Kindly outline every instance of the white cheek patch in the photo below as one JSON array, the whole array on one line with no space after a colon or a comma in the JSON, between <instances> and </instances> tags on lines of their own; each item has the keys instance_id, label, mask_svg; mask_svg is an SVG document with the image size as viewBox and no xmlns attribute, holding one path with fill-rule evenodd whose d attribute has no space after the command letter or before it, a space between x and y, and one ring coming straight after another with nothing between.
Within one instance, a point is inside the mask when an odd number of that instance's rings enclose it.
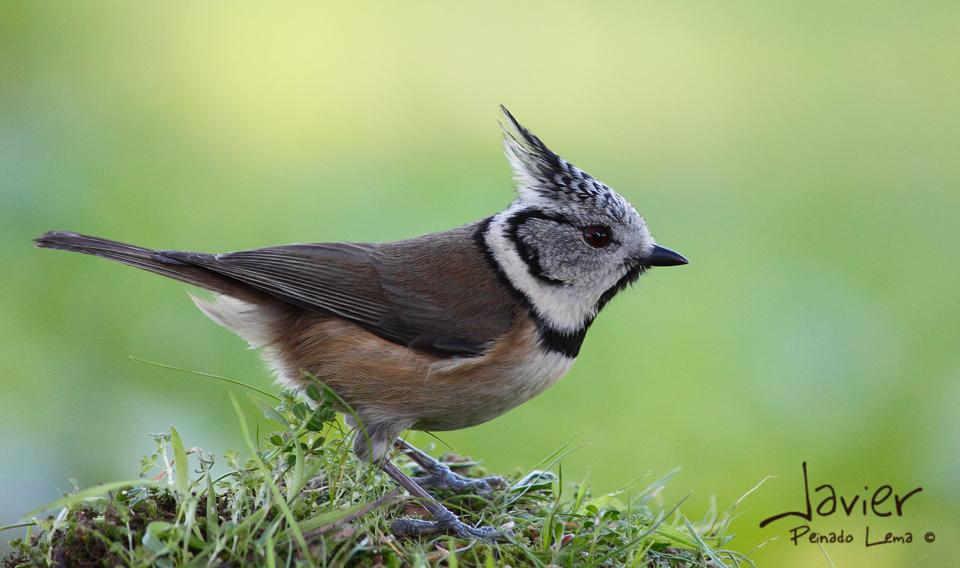
<instances>
[{"instance_id":1,"label":"white cheek patch","mask_svg":"<svg viewBox=\"0 0 960 568\"><path fill-rule=\"evenodd\" d=\"M596 315L596 306L601 293L585 293L584 289L561 285L549 285L539 280L530 273L529 267L519 254L514 243L506 236L507 220L521 208L515 204L492 219L485 237L486 243L491 253L513 286L525 295L540 318L557 331L573 333L582 329L585 323L592 320Z\"/></svg>"}]
</instances>

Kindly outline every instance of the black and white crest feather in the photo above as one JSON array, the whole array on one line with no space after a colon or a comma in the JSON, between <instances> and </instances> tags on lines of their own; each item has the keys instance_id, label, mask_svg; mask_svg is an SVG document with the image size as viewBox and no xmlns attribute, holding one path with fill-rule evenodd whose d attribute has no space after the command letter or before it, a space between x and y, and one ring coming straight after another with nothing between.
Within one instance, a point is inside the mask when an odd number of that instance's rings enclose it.
<instances>
[{"instance_id":1,"label":"black and white crest feather","mask_svg":"<svg viewBox=\"0 0 960 568\"><path fill-rule=\"evenodd\" d=\"M552 151L535 135L519 124L513 116L505 107L501 106L504 117L504 151L510 165L514 171L518 191L522 196L569 200L592 204L606 209L609 214L618 220L622 220L632 207L620 196L609 187L580 169L574 166Z\"/></svg>"}]
</instances>

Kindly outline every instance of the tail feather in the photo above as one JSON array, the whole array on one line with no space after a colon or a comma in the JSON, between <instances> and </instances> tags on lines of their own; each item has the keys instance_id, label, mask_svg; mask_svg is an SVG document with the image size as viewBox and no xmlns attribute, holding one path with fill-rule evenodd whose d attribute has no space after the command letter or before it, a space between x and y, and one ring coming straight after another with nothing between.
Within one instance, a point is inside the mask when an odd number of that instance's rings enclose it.
<instances>
[{"instance_id":1,"label":"tail feather","mask_svg":"<svg viewBox=\"0 0 960 568\"><path fill-rule=\"evenodd\" d=\"M99 256L219 293L225 294L244 300L257 302L264 300L264 294L238 281L198 266L193 265L165 256L164 252L99 238L63 231L48 231L34 241L36 247L68 251Z\"/></svg>"}]
</instances>

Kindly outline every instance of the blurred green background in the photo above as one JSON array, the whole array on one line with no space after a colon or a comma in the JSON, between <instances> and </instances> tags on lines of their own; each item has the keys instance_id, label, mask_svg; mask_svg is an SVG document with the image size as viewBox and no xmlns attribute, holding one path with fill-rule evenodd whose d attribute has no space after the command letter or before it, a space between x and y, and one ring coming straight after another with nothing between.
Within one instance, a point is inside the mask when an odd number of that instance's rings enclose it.
<instances>
[{"instance_id":1,"label":"blurred green background","mask_svg":"<svg viewBox=\"0 0 960 568\"><path fill-rule=\"evenodd\" d=\"M801 462L810 464L810 490L827 482L848 498L889 484L898 495L922 486L897 518L837 514L811 522L814 532L848 531L854 544L825 546L837 566L947 566L960 554L960 8L957 2L829 2L365 3L56 3L4 1L0 13L0 526L57 497L74 476L83 486L138 475L138 458L153 448L148 433L176 425L188 444L219 452L241 444L225 384L137 363L129 355L273 388L254 352L196 310L181 284L100 259L33 249L30 240L46 230L62 228L153 247L219 252L294 242L397 240L457 226L502 210L514 198L497 122L501 102L560 154L624 194L645 217L658 241L690 257L687 267L655 270L609 306L591 329L578 362L561 384L524 406L478 428L441 435L451 446L502 473L532 467L571 438L582 447L561 463L565 480L580 480L590 468L595 492L612 491L647 470L658 476L682 467L663 495L670 505L692 491L682 510L698 518L714 497L723 510L767 475L776 475L740 505L733 547L743 552L779 536L750 556L764 566L828 566L819 547L787 540L796 518L757 528L761 519L803 506ZM913 532L914 544L864 547L865 526L872 534Z\"/></svg>"}]
</instances>

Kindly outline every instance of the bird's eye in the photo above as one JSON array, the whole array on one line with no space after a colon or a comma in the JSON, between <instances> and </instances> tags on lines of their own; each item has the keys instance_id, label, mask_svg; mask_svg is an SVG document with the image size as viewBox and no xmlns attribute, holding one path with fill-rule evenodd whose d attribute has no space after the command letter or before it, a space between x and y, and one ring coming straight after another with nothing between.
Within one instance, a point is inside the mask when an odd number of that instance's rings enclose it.
<instances>
[{"instance_id":1,"label":"bird's eye","mask_svg":"<svg viewBox=\"0 0 960 568\"><path fill-rule=\"evenodd\" d=\"M605 246L609 243L609 233L607 229L600 227L592 226L594 227L588 227L583 230L583 235L586 242L590 245L597 248Z\"/></svg>"}]
</instances>

